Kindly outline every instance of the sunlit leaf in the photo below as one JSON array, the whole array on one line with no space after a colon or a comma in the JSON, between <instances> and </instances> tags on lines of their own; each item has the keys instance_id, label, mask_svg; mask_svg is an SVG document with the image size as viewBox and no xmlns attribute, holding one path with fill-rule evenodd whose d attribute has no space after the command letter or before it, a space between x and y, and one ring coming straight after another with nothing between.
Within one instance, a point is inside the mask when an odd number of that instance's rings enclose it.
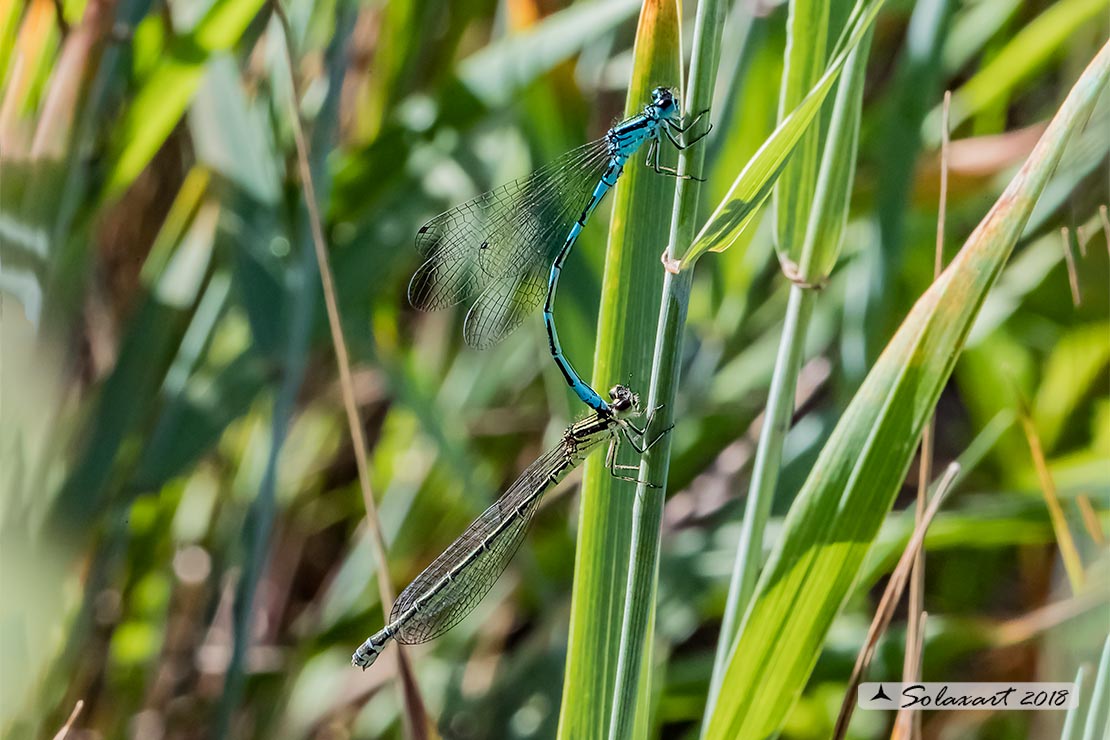
<instances>
[{"instance_id":1,"label":"sunlit leaf","mask_svg":"<svg viewBox=\"0 0 1110 740\"><path fill-rule=\"evenodd\" d=\"M1067 141L1081 128L1110 76L1110 44L1106 45L1079 80L1026 163L941 276L918 301L861 386L830 437L790 511L782 533L761 576L754 599L741 628L708 731L709 738L766 737L777 732L813 668L828 629L847 596L910 463L923 425L929 418L987 292L994 283L1061 156Z\"/></svg>"}]
</instances>

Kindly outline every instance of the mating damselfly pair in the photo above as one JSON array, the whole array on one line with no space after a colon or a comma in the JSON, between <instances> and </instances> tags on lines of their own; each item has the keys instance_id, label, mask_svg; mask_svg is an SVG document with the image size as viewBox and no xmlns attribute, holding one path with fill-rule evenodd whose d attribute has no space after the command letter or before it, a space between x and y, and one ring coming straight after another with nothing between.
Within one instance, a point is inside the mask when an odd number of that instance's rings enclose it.
<instances>
[{"instance_id":1,"label":"mating damselfly pair","mask_svg":"<svg viewBox=\"0 0 1110 740\"><path fill-rule=\"evenodd\" d=\"M419 230L416 243L425 260L410 281L408 296L415 308L434 310L473 300L463 325L466 343L477 348L491 347L512 332L541 301L551 354L570 387L594 413L568 427L557 445L540 456L521 476L400 594L386 626L366 640L353 655L352 664L366 669L391 639L407 644L423 643L442 634L462 620L491 588L518 547L543 495L604 443L609 444L606 465L615 477L636 481L620 471L636 467L617 465L617 454L623 439L642 455L658 438L646 440L650 420L640 429L626 417L638 413L638 397L624 386L614 386L608 403L578 374L562 352L552 312L561 270L582 229L606 193L616 184L629 158L648 142L647 165L660 174L688 177L661 165L658 157L664 138L681 150L704 138L709 129L687 142L679 140L706 112L684 123L677 98L668 88L657 87L643 112L614 126L599 140L569 152L548 166L435 217Z\"/></svg>"}]
</instances>

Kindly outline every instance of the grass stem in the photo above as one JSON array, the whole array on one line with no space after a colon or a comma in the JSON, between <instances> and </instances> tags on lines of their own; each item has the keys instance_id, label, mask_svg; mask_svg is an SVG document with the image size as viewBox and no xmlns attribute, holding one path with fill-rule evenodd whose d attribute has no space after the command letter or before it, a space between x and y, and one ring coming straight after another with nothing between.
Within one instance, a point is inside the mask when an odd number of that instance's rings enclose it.
<instances>
[{"instance_id":1,"label":"grass stem","mask_svg":"<svg viewBox=\"0 0 1110 740\"><path fill-rule=\"evenodd\" d=\"M793 412L795 390L804 352L804 337L816 300L817 292L798 285L792 285L765 413L765 422L759 438L740 536L712 672L705 717L712 713L743 614L754 590L756 579L762 564L763 548L763 532L770 515L774 492L780 471L783 446Z\"/></svg>"},{"instance_id":2,"label":"grass stem","mask_svg":"<svg viewBox=\"0 0 1110 740\"><path fill-rule=\"evenodd\" d=\"M327 248L312 171L309 149L298 107L300 98L290 24L279 0L273 0L272 7L282 27L284 58L291 87L290 116L316 263L322 286L329 328L339 373L342 399L355 458L358 478L366 511L372 551L378 566L378 585L384 617L387 621L395 596L389 576L387 551L370 480L365 438L356 403L349 356L342 326L334 280L328 257ZM410 737L421 738L427 736L428 720L423 700L406 651L397 645L398 667L406 709L406 719Z\"/></svg>"},{"instance_id":3,"label":"grass stem","mask_svg":"<svg viewBox=\"0 0 1110 740\"><path fill-rule=\"evenodd\" d=\"M613 707L609 729L609 738L631 737L638 704L637 693L648 685L640 679L644 659L651 649L664 493L669 470L670 438L667 434L640 462L639 481L649 481L660 488L638 483L633 507L632 531ZM681 367L682 345L692 281L692 269L673 274L668 271L664 276L646 409L660 409L652 415L649 438L672 426ZM720 0L704 0L699 4L695 21L693 54L684 99L684 115L691 117L710 108L716 79L726 7ZM679 179L676 186L670 236L663 262L670 263L680 259L693 240L701 191L699 179ZM696 146L680 152L678 172L700 174L705 162L705 146Z\"/></svg>"}]
</instances>

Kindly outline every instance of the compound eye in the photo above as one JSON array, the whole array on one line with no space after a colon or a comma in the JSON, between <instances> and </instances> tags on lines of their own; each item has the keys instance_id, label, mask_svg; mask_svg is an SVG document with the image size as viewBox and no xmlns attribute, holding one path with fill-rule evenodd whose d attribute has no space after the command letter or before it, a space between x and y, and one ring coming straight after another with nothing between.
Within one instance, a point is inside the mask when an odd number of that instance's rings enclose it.
<instances>
[{"instance_id":1,"label":"compound eye","mask_svg":"<svg viewBox=\"0 0 1110 740\"><path fill-rule=\"evenodd\" d=\"M609 392L610 397L612 400L612 407L617 411L627 411L635 402L635 397L627 387L618 384L612 387Z\"/></svg>"}]
</instances>

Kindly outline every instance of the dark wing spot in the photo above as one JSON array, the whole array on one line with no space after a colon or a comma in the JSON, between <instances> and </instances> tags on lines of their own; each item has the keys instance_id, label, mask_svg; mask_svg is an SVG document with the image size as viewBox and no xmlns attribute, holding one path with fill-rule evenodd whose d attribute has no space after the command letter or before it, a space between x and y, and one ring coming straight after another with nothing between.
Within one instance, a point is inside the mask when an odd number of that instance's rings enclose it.
<instances>
[{"instance_id":1,"label":"dark wing spot","mask_svg":"<svg viewBox=\"0 0 1110 740\"><path fill-rule=\"evenodd\" d=\"M421 226L419 230L418 231L419 235L427 232L429 228L429 224L424 224L426 225Z\"/></svg>"},{"instance_id":2,"label":"dark wing spot","mask_svg":"<svg viewBox=\"0 0 1110 740\"><path fill-rule=\"evenodd\" d=\"M479 249L482 250L488 249L489 245L489 241L483 241L480 245Z\"/></svg>"}]
</instances>

